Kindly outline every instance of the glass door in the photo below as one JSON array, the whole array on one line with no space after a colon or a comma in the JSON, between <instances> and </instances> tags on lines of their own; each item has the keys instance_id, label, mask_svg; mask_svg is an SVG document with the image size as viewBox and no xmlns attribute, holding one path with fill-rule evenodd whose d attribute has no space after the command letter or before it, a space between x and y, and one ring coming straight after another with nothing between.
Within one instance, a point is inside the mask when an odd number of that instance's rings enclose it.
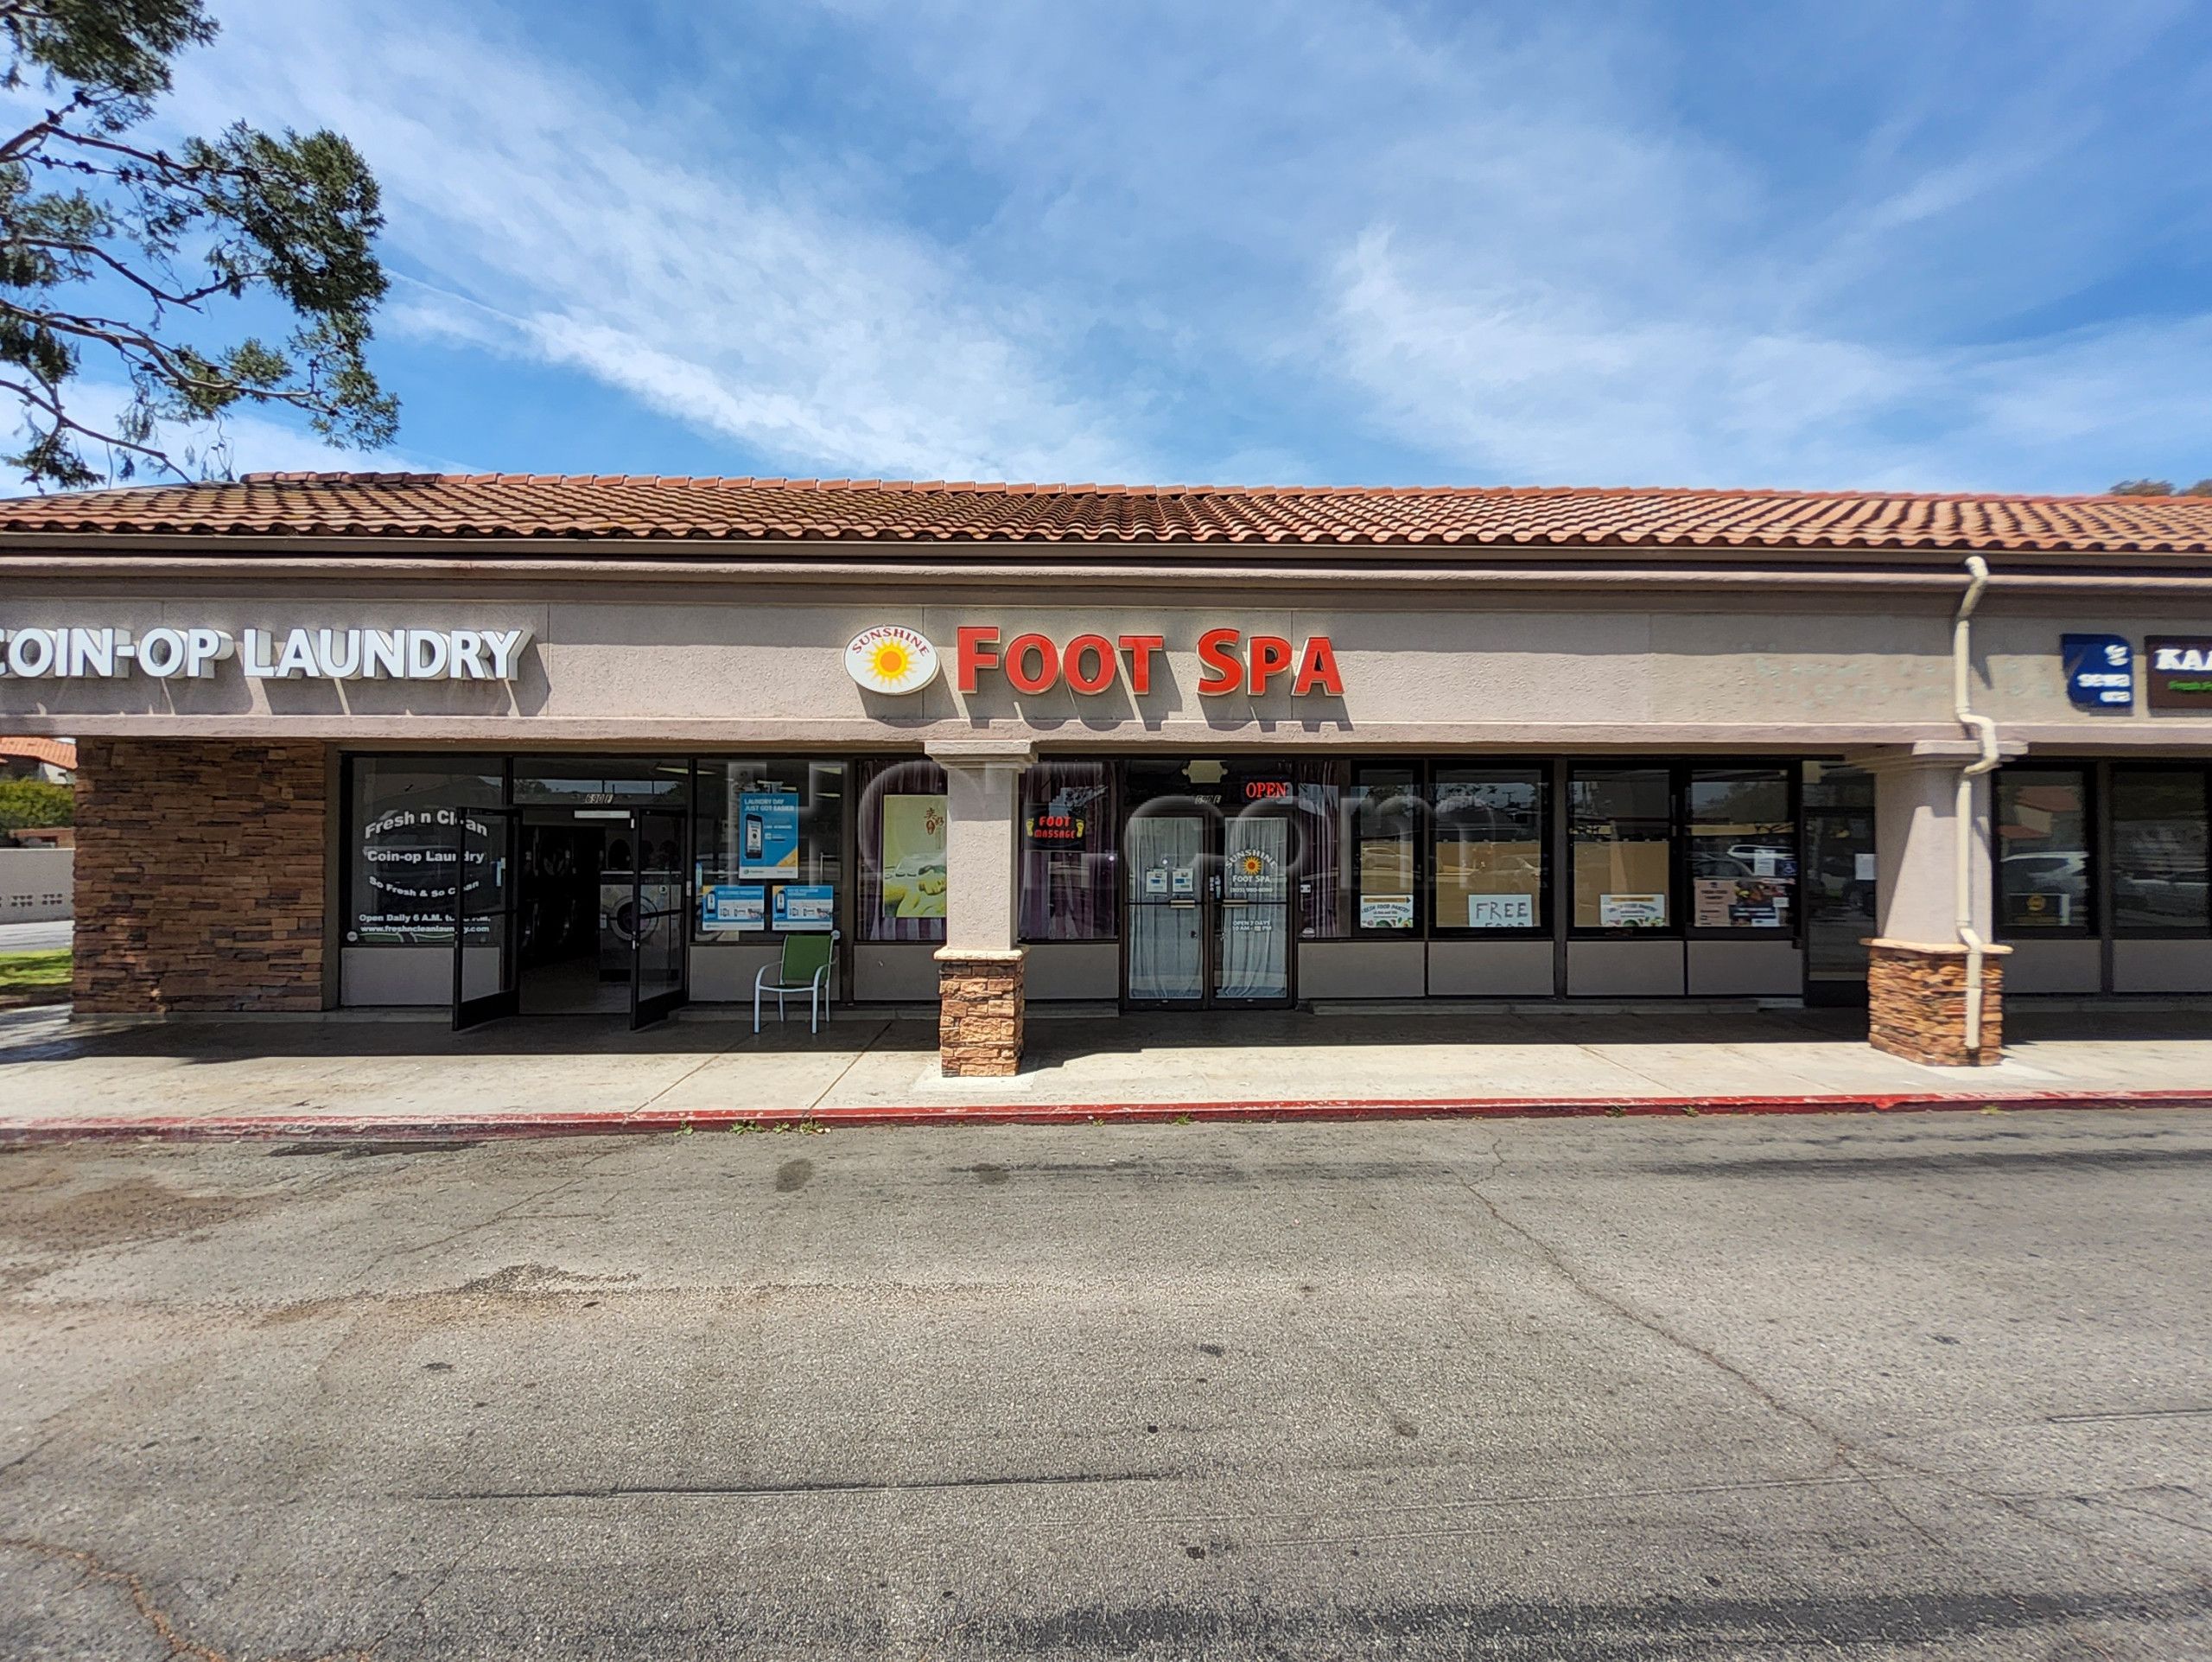
<instances>
[{"instance_id":1,"label":"glass door","mask_svg":"<svg viewBox=\"0 0 2212 1662\"><path fill-rule=\"evenodd\" d=\"M1128 825L1126 999L1131 1005L1198 1009L1207 1001L1206 931L1203 889L1207 818L1195 812L1134 815Z\"/></svg>"},{"instance_id":2,"label":"glass door","mask_svg":"<svg viewBox=\"0 0 2212 1662\"><path fill-rule=\"evenodd\" d=\"M1285 1004L1290 998L1290 943L1294 927L1290 910L1291 825L1279 814L1247 812L1224 823L1219 876L1208 886L1215 914L1211 926L1216 951L1211 987L1215 1003L1243 1005Z\"/></svg>"},{"instance_id":3,"label":"glass door","mask_svg":"<svg viewBox=\"0 0 2212 1662\"><path fill-rule=\"evenodd\" d=\"M1801 864L1805 913L1806 1002L1809 1005L1850 1005L1866 1003L1868 952L1862 941L1876 934L1877 850L1872 777L1861 769L1826 763L1806 763L1802 812L1805 853Z\"/></svg>"},{"instance_id":4,"label":"glass door","mask_svg":"<svg viewBox=\"0 0 2212 1662\"><path fill-rule=\"evenodd\" d=\"M518 1012L519 986L517 968L517 813L512 809L464 808L451 811L455 823L446 828L454 881L452 1027L456 1031Z\"/></svg>"},{"instance_id":5,"label":"glass door","mask_svg":"<svg viewBox=\"0 0 2212 1662\"><path fill-rule=\"evenodd\" d=\"M639 810L632 814L634 854L626 927L631 946L631 1025L633 1030L661 1020L688 1000L689 904L685 852L686 815L669 811Z\"/></svg>"}]
</instances>

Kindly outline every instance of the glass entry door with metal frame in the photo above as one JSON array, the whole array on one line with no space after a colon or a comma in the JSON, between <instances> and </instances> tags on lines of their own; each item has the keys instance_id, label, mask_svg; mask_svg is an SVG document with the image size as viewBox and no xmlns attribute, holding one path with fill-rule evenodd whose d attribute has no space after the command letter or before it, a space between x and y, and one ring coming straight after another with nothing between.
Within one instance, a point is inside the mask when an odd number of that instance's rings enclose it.
<instances>
[{"instance_id":1,"label":"glass entry door with metal frame","mask_svg":"<svg viewBox=\"0 0 2212 1662\"><path fill-rule=\"evenodd\" d=\"M632 816L634 860L627 916L618 920L620 932L627 935L631 946L630 1025L633 1030L661 1020L688 1001L688 926L690 913L685 855L686 815L671 811L639 810Z\"/></svg>"},{"instance_id":2,"label":"glass entry door with metal frame","mask_svg":"<svg viewBox=\"0 0 2212 1662\"><path fill-rule=\"evenodd\" d=\"M1224 791L1242 792L1243 781L1219 763L1152 764L1159 780L1132 779L1140 800L1126 823L1123 839L1125 964L1123 1002L1135 1009L1281 1008L1292 1002L1295 837L1286 799L1271 796L1230 816L1223 812Z\"/></svg>"},{"instance_id":3,"label":"glass entry door with metal frame","mask_svg":"<svg viewBox=\"0 0 2212 1662\"><path fill-rule=\"evenodd\" d=\"M1805 765L1802 808L1804 854L1802 860L1805 933L1805 1002L1809 1005L1862 1005L1866 1003L1869 955L1864 941L1876 934L1877 854L1873 778L1862 769L1833 763L1809 762Z\"/></svg>"},{"instance_id":4,"label":"glass entry door with metal frame","mask_svg":"<svg viewBox=\"0 0 2212 1662\"><path fill-rule=\"evenodd\" d=\"M454 823L448 828L450 869L454 874L453 927L452 1026L457 1032L518 1011L519 993L517 952L517 813L512 809L466 808L453 810Z\"/></svg>"}]
</instances>

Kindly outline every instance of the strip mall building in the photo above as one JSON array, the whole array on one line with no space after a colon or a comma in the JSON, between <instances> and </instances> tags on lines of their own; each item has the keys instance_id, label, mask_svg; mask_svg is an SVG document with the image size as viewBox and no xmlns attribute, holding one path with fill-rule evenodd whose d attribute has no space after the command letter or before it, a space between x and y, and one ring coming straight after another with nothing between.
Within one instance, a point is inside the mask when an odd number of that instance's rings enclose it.
<instances>
[{"instance_id":1,"label":"strip mall building","mask_svg":"<svg viewBox=\"0 0 2212 1662\"><path fill-rule=\"evenodd\" d=\"M791 936L830 934L839 1003L938 1003L948 1072L1010 1072L1032 1005L1201 1009L1344 1001L1730 1000L1867 1003L1873 1044L1937 1064L1997 1060L2005 997L2212 992L2206 820L2212 722L2212 501L1649 491L1161 489L588 477L314 474L0 503L0 729L78 739L76 1008L82 1013L301 1012L341 1007L450 1007L457 1022L603 1009L649 1021L684 1003L743 1002Z\"/></svg>"}]
</instances>

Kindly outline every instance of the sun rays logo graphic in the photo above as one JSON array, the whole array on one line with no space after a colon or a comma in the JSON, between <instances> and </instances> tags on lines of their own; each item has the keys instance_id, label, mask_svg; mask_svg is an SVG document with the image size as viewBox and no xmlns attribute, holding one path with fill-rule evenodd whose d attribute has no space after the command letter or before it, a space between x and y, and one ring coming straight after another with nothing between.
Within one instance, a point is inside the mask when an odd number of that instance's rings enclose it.
<instances>
[{"instance_id":1,"label":"sun rays logo graphic","mask_svg":"<svg viewBox=\"0 0 2212 1662\"><path fill-rule=\"evenodd\" d=\"M902 627L888 626L868 629L855 638L846 648L845 663L849 674L863 690L901 696L918 691L936 679L940 665L934 646L919 633Z\"/></svg>"}]
</instances>

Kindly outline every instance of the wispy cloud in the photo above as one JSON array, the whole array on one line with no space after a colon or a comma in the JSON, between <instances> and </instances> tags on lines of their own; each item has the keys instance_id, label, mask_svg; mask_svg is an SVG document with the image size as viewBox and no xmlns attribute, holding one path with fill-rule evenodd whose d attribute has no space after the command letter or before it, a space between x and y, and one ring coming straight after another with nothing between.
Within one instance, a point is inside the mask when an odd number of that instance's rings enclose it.
<instances>
[{"instance_id":1,"label":"wispy cloud","mask_svg":"<svg viewBox=\"0 0 2212 1662\"><path fill-rule=\"evenodd\" d=\"M1054 325L940 245L893 222L837 212L833 168L745 156L729 137L742 120L670 121L587 74L542 60L520 32L472 31L445 9L248 0L226 7L226 45L196 62L184 99L213 114L245 107L261 119L334 124L365 150L385 188L395 251L430 284L403 296L396 322L582 371L654 408L796 468L937 475L1053 477L1101 469L1143 472L1147 462L1104 406L1056 376Z\"/></svg>"},{"instance_id":2,"label":"wispy cloud","mask_svg":"<svg viewBox=\"0 0 2212 1662\"><path fill-rule=\"evenodd\" d=\"M486 379L478 400L495 443L501 358L580 377L579 425L666 416L752 464L784 471L1010 477L1658 481L2081 489L2130 472L2212 472L2212 315L2188 275L2212 269L2203 156L2212 150L2212 89L2179 0L2118 0L2099 13L2024 8L2001 29L1963 0L1803 12L1732 9L1726 29L1660 8L1488 9L1300 0L1268 6L1010 7L959 0L815 0L727 29L697 9L644 0L611 37L603 19L402 0L222 0L224 42L191 60L179 111L194 126L231 118L339 126L365 148L386 188L396 268L392 333Z\"/></svg>"}]
</instances>

